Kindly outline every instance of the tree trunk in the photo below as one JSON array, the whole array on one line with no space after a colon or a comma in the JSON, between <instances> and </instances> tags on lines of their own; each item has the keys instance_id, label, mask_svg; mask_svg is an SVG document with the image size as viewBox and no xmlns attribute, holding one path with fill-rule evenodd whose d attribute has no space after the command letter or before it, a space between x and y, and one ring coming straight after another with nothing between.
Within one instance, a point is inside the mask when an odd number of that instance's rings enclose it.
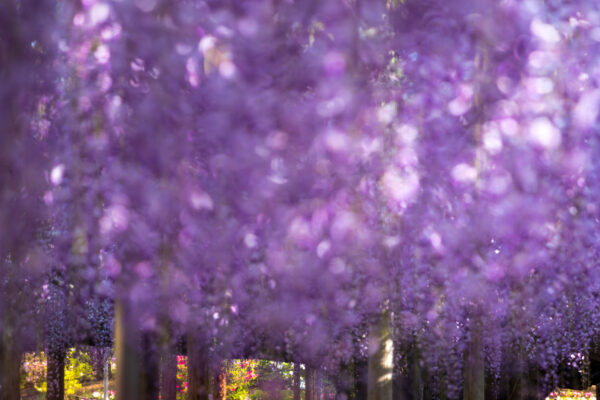
<instances>
[{"instance_id":1,"label":"tree trunk","mask_svg":"<svg viewBox=\"0 0 600 400\"><path fill-rule=\"evenodd\" d=\"M362 360L354 359L354 383L355 399L366 399L368 396L368 361L361 359Z\"/></svg>"},{"instance_id":2,"label":"tree trunk","mask_svg":"<svg viewBox=\"0 0 600 400\"><path fill-rule=\"evenodd\" d=\"M142 372L140 364L139 344L139 337L137 325L133 320L131 306L127 301L121 300L117 300L115 307L115 320L117 368L117 387L116 400L147 400L140 397L141 380Z\"/></svg>"},{"instance_id":3,"label":"tree trunk","mask_svg":"<svg viewBox=\"0 0 600 400\"><path fill-rule=\"evenodd\" d=\"M216 399L221 400L226 400L227 392L227 382L226 378L227 372L227 361L223 361L219 363L217 379L215 391L216 391Z\"/></svg>"},{"instance_id":4,"label":"tree trunk","mask_svg":"<svg viewBox=\"0 0 600 400\"><path fill-rule=\"evenodd\" d=\"M420 357L416 345L413 345L404 355L407 359L407 370L402 374L394 374L394 395L397 400L424 400L425 386L423 376L423 370L420 364Z\"/></svg>"},{"instance_id":5,"label":"tree trunk","mask_svg":"<svg viewBox=\"0 0 600 400\"><path fill-rule=\"evenodd\" d=\"M315 395L317 400L321 400L322 396L323 388L323 375L321 370L316 368L315 373L315 383L316 381L315 388Z\"/></svg>"},{"instance_id":6,"label":"tree trunk","mask_svg":"<svg viewBox=\"0 0 600 400\"><path fill-rule=\"evenodd\" d=\"M313 391L312 396L313 400L318 400L319 398L319 378L318 369L314 368L312 371Z\"/></svg>"},{"instance_id":7,"label":"tree trunk","mask_svg":"<svg viewBox=\"0 0 600 400\"><path fill-rule=\"evenodd\" d=\"M484 392L485 380L485 368L483 346L481 339L481 335L479 327L475 326L471 333L471 337L466 352L464 370L464 377L463 400L484 400L485 396Z\"/></svg>"},{"instance_id":8,"label":"tree trunk","mask_svg":"<svg viewBox=\"0 0 600 400\"><path fill-rule=\"evenodd\" d=\"M0 352L0 400L12 400L20 398L20 355L16 348L12 339L12 335L8 326L4 326L0 333L1 333Z\"/></svg>"},{"instance_id":9,"label":"tree trunk","mask_svg":"<svg viewBox=\"0 0 600 400\"><path fill-rule=\"evenodd\" d=\"M523 375L524 371L522 359L519 357L511 363L508 381L508 394L507 399L523 400Z\"/></svg>"},{"instance_id":10,"label":"tree trunk","mask_svg":"<svg viewBox=\"0 0 600 400\"><path fill-rule=\"evenodd\" d=\"M356 398L358 399L361 397L356 397L355 392L354 361L350 360L349 362L341 364L338 372L334 376L334 384L336 392L335 395L336 400L351 400Z\"/></svg>"},{"instance_id":11,"label":"tree trunk","mask_svg":"<svg viewBox=\"0 0 600 400\"><path fill-rule=\"evenodd\" d=\"M64 375L66 352L64 348L56 347L58 348L49 348L47 352L47 400L64 400L65 396Z\"/></svg>"},{"instance_id":12,"label":"tree trunk","mask_svg":"<svg viewBox=\"0 0 600 400\"><path fill-rule=\"evenodd\" d=\"M47 385L47 400L63 400L65 396L64 377L65 358L68 339L66 335L65 328L67 324L65 315L66 309L66 296L63 277L55 271L53 271L49 281L49 295L45 306L46 310L45 335L46 343L47 365L46 375Z\"/></svg>"},{"instance_id":13,"label":"tree trunk","mask_svg":"<svg viewBox=\"0 0 600 400\"><path fill-rule=\"evenodd\" d=\"M498 387L496 384L493 373L487 372L486 371L485 378L485 398L489 400L497 399L498 391Z\"/></svg>"},{"instance_id":14,"label":"tree trunk","mask_svg":"<svg viewBox=\"0 0 600 400\"><path fill-rule=\"evenodd\" d=\"M299 400L301 399L300 390L300 364L296 362L294 363L293 378L293 400Z\"/></svg>"},{"instance_id":15,"label":"tree trunk","mask_svg":"<svg viewBox=\"0 0 600 400\"><path fill-rule=\"evenodd\" d=\"M109 381L110 369L111 349L106 347L103 352L103 400L109 400Z\"/></svg>"},{"instance_id":16,"label":"tree trunk","mask_svg":"<svg viewBox=\"0 0 600 400\"><path fill-rule=\"evenodd\" d=\"M118 299L115 305L115 335L117 359L117 400L153 400L158 399L159 391L159 359L154 334L147 332L142 332L139 328L139 324L135 317L135 305L124 299Z\"/></svg>"},{"instance_id":17,"label":"tree trunk","mask_svg":"<svg viewBox=\"0 0 600 400\"><path fill-rule=\"evenodd\" d=\"M165 351L161 359L161 383L160 388L161 396L161 400L176 400L177 392L177 370L178 366L177 355L169 351Z\"/></svg>"},{"instance_id":18,"label":"tree trunk","mask_svg":"<svg viewBox=\"0 0 600 400\"><path fill-rule=\"evenodd\" d=\"M367 400L393 400L393 344L391 336L391 325L389 312L385 312L380 315L378 322L371 332L371 343L376 343L376 349L372 350L368 360L368 391Z\"/></svg>"},{"instance_id":19,"label":"tree trunk","mask_svg":"<svg viewBox=\"0 0 600 400\"><path fill-rule=\"evenodd\" d=\"M512 397L513 381L514 381L513 377L515 369L517 369L517 365L515 363L516 358L511 354L507 352L503 355L501 362L501 367L499 376L498 389L494 399L499 400L518 399L518 397Z\"/></svg>"},{"instance_id":20,"label":"tree trunk","mask_svg":"<svg viewBox=\"0 0 600 400\"><path fill-rule=\"evenodd\" d=\"M421 361L419 356L416 350L412 354L411 361L411 373L413 385L412 389L414 395L413 400L424 400L425 390L425 384L423 378L423 370L421 366Z\"/></svg>"},{"instance_id":21,"label":"tree trunk","mask_svg":"<svg viewBox=\"0 0 600 400\"><path fill-rule=\"evenodd\" d=\"M189 382L188 391L188 400L208 400L210 391L210 374L208 355L206 349L196 336L195 338L193 332L188 335L187 349L188 347L188 378Z\"/></svg>"},{"instance_id":22,"label":"tree trunk","mask_svg":"<svg viewBox=\"0 0 600 400\"><path fill-rule=\"evenodd\" d=\"M534 399L541 398L540 393L539 374L539 370L534 366L528 365L526 371L524 389L524 400ZM577 383L581 386L581 380ZM580 386L583 391L585 388Z\"/></svg>"},{"instance_id":23,"label":"tree trunk","mask_svg":"<svg viewBox=\"0 0 600 400\"><path fill-rule=\"evenodd\" d=\"M305 373L305 400L315 400L313 396L314 394L314 382L313 378L314 378L313 370L310 366L306 366Z\"/></svg>"},{"instance_id":24,"label":"tree trunk","mask_svg":"<svg viewBox=\"0 0 600 400\"><path fill-rule=\"evenodd\" d=\"M426 368L421 368L421 377L423 384L423 400L441 400L440 397L437 397L433 389L433 380Z\"/></svg>"},{"instance_id":25,"label":"tree trunk","mask_svg":"<svg viewBox=\"0 0 600 400\"><path fill-rule=\"evenodd\" d=\"M141 333L142 367L142 374L141 378L142 384L141 390L144 399L158 399L159 395L159 389L160 375L158 350L157 348L154 334L147 332Z\"/></svg>"},{"instance_id":26,"label":"tree trunk","mask_svg":"<svg viewBox=\"0 0 600 400\"><path fill-rule=\"evenodd\" d=\"M105 357L104 348L97 345L96 346L90 347L87 351L95 380L102 380L104 375L104 371Z\"/></svg>"},{"instance_id":27,"label":"tree trunk","mask_svg":"<svg viewBox=\"0 0 600 400\"><path fill-rule=\"evenodd\" d=\"M160 400L176 400L177 394L178 353L176 344L174 338L174 330L167 303L160 308L161 320L161 327L160 331L162 332L160 343L161 354L160 361ZM172 260L172 250L171 241L164 238L161 245L160 252L159 274L160 278L160 289L163 296L168 296L172 285L171 276L169 267Z\"/></svg>"}]
</instances>

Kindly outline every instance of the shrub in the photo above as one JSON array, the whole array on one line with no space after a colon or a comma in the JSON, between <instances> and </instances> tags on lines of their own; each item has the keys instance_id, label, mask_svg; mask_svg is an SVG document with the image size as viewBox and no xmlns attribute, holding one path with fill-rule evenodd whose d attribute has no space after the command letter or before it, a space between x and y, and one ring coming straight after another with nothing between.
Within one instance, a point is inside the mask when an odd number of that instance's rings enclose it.
<instances>
[{"instance_id":1,"label":"shrub","mask_svg":"<svg viewBox=\"0 0 600 400\"><path fill-rule=\"evenodd\" d=\"M93 371L88 354L84 352L72 348L67 351L65 362L65 395L73 395L77 390L82 388L82 383L90 380L93 376ZM47 357L44 351L35 353L25 353L22 368L22 376L21 387L32 386L38 391L43 393L47 392L46 374L47 370Z\"/></svg>"}]
</instances>

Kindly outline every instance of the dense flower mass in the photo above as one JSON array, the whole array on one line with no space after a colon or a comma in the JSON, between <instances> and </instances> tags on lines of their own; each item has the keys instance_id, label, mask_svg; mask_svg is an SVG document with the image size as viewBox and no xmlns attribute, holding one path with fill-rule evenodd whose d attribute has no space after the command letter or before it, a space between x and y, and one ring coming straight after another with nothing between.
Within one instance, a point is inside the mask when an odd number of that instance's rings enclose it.
<instances>
[{"instance_id":1,"label":"dense flower mass","mask_svg":"<svg viewBox=\"0 0 600 400\"><path fill-rule=\"evenodd\" d=\"M134 371L150 364L146 353L200 354L212 368L227 359L264 358L292 360L326 371L344 392L343 373L383 352L381 367L397 380L417 373L437 395L457 399L478 378L500 397L506 381L536 371L535 388L558 386L558 368L569 368L586 377L600 330L600 277L597 258L600 247L600 145L597 120L600 103L600 15L595 1L354 0L350 1L84 0L4 0L0 6L0 262L0 389L14 386L14 357L43 346L50 361L64 359L68 347L80 343L109 348L116 341L118 362ZM60 391L58 370L48 367L48 392ZM116 398L127 398L130 383L121 379Z\"/></svg>"}]
</instances>

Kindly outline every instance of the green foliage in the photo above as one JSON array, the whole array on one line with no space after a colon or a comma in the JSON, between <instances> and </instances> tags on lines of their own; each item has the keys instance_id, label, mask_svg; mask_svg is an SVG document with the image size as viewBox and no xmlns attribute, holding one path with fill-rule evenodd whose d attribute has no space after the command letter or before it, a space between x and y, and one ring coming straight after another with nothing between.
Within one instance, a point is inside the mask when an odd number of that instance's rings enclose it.
<instances>
[{"instance_id":1,"label":"green foliage","mask_svg":"<svg viewBox=\"0 0 600 400\"><path fill-rule=\"evenodd\" d=\"M82 387L82 383L90 380L93 376L93 371L89 356L87 353L78 351L72 347L67 353L65 367L65 394L70 395L75 394L76 391Z\"/></svg>"},{"instance_id":2,"label":"green foliage","mask_svg":"<svg viewBox=\"0 0 600 400\"><path fill-rule=\"evenodd\" d=\"M246 360L232 360L227 362L227 398L231 400L244 400L250 397L250 390L255 384L258 375L256 369L259 363L258 361L248 359Z\"/></svg>"},{"instance_id":3,"label":"green foliage","mask_svg":"<svg viewBox=\"0 0 600 400\"><path fill-rule=\"evenodd\" d=\"M44 352L40 352L38 353L25 353L23 360L21 377L21 389L31 385L40 392L47 392L46 380L47 360Z\"/></svg>"},{"instance_id":4,"label":"green foliage","mask_svg":"<svg viewBox=\"0 0 600 400\"><path fill-rule=\"evenodd\" d=\"M266 395L265 393L258 389L256 389L249 395L250 400L261 400L265 399Z\"/></svg>"},{"instance_id":5,"label":"green foliage","mask_svg":"<svg viewBox=\"0 0 600 400\"><path fill-rule=\"evenodd\" d=\"M275 394L275 396L272 395L259 389L254 389L248 398L251 400L293 400L293 390L283 390ZM305 398L301 394L301 399Z\"/></svg>"},{"instance_id":6,"label":"green foliage","mask_svg":"<svg viewBox=\"0 0 600 400\"><path fill-rule=\"evenodd\" d=\"M67 351L65 362L65 395L73 395L78 390L82 388L82 384L93 377L93 371L89 356L87 353L72 348ZM25 353L22 368L22 376L21 387L32 385L38 391L43 393L47 392L47 384L46 380L47 366L47 357L44 351L35 353Z\"/></svg>"},{"instance_id":7,"label":"green foliage","mask_svg":"<svg viewBox=\"0 0 600 400\"><path fill-rule=\"evenodd\" d=\"M293 371L294 367L293 363L280 362L276 362L264 360L260 360L258 363L258 372L262 380L279 380L284 382L286 389L293 389Z\"/></svg>"}]
</instances>

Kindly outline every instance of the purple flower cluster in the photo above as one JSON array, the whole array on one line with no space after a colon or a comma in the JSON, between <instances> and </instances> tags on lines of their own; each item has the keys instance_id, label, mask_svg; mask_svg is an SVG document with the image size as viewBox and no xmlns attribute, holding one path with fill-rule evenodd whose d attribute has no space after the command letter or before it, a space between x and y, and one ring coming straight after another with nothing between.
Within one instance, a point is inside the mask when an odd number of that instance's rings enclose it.
<instances>
[{"instance_id":1,"label":"purple flower cluster","mask_svg":"<svg viewBox=\"0 0 600 400\"><path fill-rule=\"evenodd\" d=\"M0 333L24 350L36 346L35 326L44 326L47 347L92 339L103 347L113 339L108 303L126 303L128 324L144 332L168 332L173 338L195 332L218 357L258 356L272 352L337 371L340 366L373 353L367 330L383 312L390 316L397 368L409 364L406 348L417 348L422 365L451 398L460 392L464 359L470 343L480 341L486 368L496 378L513 358L546 372L550 384L557 364L583 369L586 361L572 361L571 354L588 354L600 328L598 263L600 208L600 148L597 119L600 102L600 17L594 1L504 1L372 0L342 1L85 0L74 2L7 0L0 7L0 258Z\"/></svg>"}]
</instances>

